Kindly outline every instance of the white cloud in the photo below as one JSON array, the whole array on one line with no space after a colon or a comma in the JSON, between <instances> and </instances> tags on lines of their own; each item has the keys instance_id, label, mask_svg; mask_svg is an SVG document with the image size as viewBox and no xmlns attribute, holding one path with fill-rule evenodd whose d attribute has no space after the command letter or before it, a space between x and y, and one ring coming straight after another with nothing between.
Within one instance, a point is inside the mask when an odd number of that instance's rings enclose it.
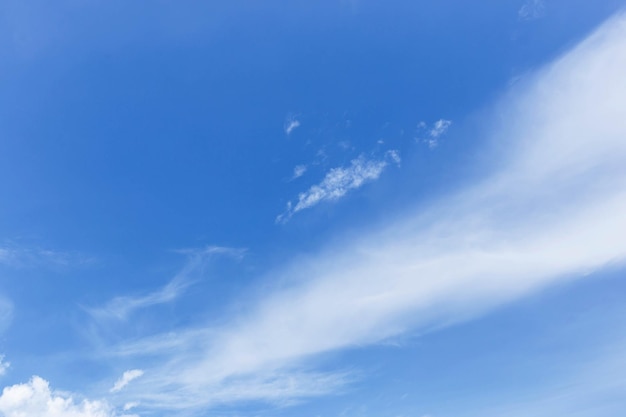
<instances>
[{"instance_id":1,"label":"white cloud","mask_svg":"<svg viewBox=\"0 0 626 417\"><path fill-rule=\"evenodd\" d=\"M190 329L174 334L156 336L117 347L114 352L139 358L146 354L163 360L132 387L132 395L144 405L163 408L200 407L252 399L278 401L333 392L352 377L341 373L319 374L312 359L323 353L378 343L413 330L463 320L556 283L585 277L610 265L623 265L626 255L626 120L622 115L626 104L626 17L620 16L515 91L493 111L500 117L491 135L499 140L500 153L494 153L495 168L484 180L411 214L403 215L385 228L354 235L307 258L299 258L272 273L272 277L285 285L248 304L248 309L222 326ZM295 206L302 209L343 194L379 176L387 162L360 160L328 174L322 183L303 194Z\"/></svg>"},{"instance_id":2,"label":"white cloud","mask_svg":"<svg viewBox=\"0 0 626 417\"><path fill-rule=\"evenodd\" d=\"M48 382L39 377L35 376L27 383L5 387L0 398L0 413L5 417L105 417L113 417L117 414L105 402L99 401L82 400L77 402L72 395L51 391Z\"/></svg>"},{"instance_id":3,"label":"white cloud","mask_svg":"<svg viewBox=\"0 0 626 417\"><path fill-rule=\"evenodd\" d=\"M546 8L544 0L527 0L521 7L518 11L518 16L520 20L532 20L540 18L545 16Z\"/></svg>"},{"instance_id":4,"label":"white cloud","mask_svg":"<svg viewBox=\"0 0 626 417\"><path fill-rule=\"evenodd\" d=\"M144 370L135 369L133 370L125 371L120 379L117 380L111 390L109 391L113 393L121 391L125 387L132 381L144 375Z\"/></svg>"},{"instance_id":5,"label":"white cloud","mask_svg":"<svg viewBox=\"0 0 626 417\"><path fill-rule=\"evenodd\" d=\"M305 165L296 165L298 166L294 167L294 173L293 171L292 179L296 179L302 176L306 173L307 169L307 166Z\"/></svg>"},{"instance_id":6,"label":"white cloud","mask_svg":"<svg viewBox=\"0 0 626 417\"><path fill-rule=\"evenodd\" d=\"M289 201L286 211L277 217L276 222L282 222L289 220L295 213L312 207L324 201L334 201L344 196L351 190L358 189L367 183L378 179L381 174L388 165L388 158L394 162L399 163L399 155L397 151L389 151L384 159L378 160L367 160L362 156L356 159L352 160L350 166L334 168L329 171L324 178L321 183L312 186L305 192L299 194L298 199L294 205Z\"/></svg>"},{"instance_id":7,"label":"white cloud","mask_svg":"<svg viewBox=\"0 0 626 417\"><path fill-rule=\"evenodd\" d=\"M294 115L289 115L285 121L284 126L284 130L286 135L289 135L302 124L300 122Z\"/></svg>"}]
</instances>

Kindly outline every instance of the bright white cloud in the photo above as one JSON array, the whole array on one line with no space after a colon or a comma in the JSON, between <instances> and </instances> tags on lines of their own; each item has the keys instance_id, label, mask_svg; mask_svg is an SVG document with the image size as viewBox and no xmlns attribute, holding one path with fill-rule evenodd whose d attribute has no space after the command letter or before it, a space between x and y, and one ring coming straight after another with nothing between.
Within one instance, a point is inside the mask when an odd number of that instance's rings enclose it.
<instances>
[{"instance_id":1,"label":"bright white cloud","mask_svg":"<svg viewBox=\"0 0 626 417\"><path fill-rule=\"evenodd\" d=\"M121 391L125 387L132 381L140 377L144 374L143 370L135 369L133 370L125 371L120 379L117 380L111 390L109 391L113 393Z\"/></svg>"},{"instance_id":2,"label":"bright white cloud","mask_svg":"<svg viewBox=\"0 0 626 417\"><path fill-rule=\"evenodd\" d=\"M351 164L347 167L340 167L331 169L326 175L321 183L314 185L305 192L299 194L296 204L289 202L286 211L277 217L276 222L283 222L289 220L295 213L312 207L324 201L335 201L346 195L349 191L360 188L367 183L378 179L384 170L388 165L390 160L398 164L400 160L398 151L388 151L384 159L376 160L369 160L362 156L351 161Z\"/></svg>"},{"instance_id":3,"label":"bright white cloud","mask_svg":"<svg viewBox=\"0 0 626 417\"><path fill-rule=\"evenodd\" d=\"M498 126L492 133L505 153L494 154L497 165L486 179L413 214L403 216L383 229L354 236L304 259L299 258L271 275L285 286L271 291L223 327L209 326L141 340L118 347L116 353L139 358L143 355L159 356L163 361L131 387L133 396L145 405L169 408L213 406L217 403L254 399L277 401L330 392L349 380L351 375L317 373L309 359L325 352L377 343L414 329L456 322L559 282L583 277L611 265L622 265L626 257L626 100L626 17L619 16L513 93L497 108ZM379 176L387 162L360 160L329 173L322 183L303 193L289 214L343 194Z\"/></svg>"},{"instance_id":4,"label":"bright white cloud","mask_svg":"<svg viewBox=\"0 0 626 417\"><path fill-rule=\"evenodd\" d=\"M532 20L540 18L544 16L546 8L544 0L527 0L521 7L518 11L518 16L520 20Z\"/></svg>"},{"instance_id":5,"label":"bright white cloud","mask_svg":"<svg viewBox=\"0 0 626 417\"><path fill-rule=\"evenodd\" d=\"M27 383L5 387L0 398L0 414L5 417L113 417L117 415L105 402L85 400L77 401L72 396L66 393L51 392L48 382L39 377L35 376Z\"/></svg>"}]
</instances>

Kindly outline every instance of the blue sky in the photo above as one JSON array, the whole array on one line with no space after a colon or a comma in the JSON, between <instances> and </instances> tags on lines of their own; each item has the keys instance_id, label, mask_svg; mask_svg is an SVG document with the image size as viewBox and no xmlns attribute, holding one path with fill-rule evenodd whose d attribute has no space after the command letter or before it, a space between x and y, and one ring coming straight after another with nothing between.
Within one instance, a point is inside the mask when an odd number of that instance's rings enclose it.
<instances>
[{"instance_id":1,"label":"blue sky","mask_svg":"<svg viewBox=\"0 0 626 417\"><path fill-rule=\"evenodd\" d=\"M543 0L463 1L352 0L233 2L20 1L6 0L0 4L0 360L0 415L8 417L233 416L390 417L556 416L609 417L626 415L625 251L626 247L626 18L624 1Z\"/></svg>"}]
</instances>

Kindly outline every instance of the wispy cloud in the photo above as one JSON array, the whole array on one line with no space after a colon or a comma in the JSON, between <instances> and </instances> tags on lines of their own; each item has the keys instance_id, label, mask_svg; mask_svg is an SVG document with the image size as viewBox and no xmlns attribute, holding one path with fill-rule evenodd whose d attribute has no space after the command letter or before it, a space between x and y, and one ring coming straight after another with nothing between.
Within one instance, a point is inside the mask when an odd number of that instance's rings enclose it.
<instances>
[{"instance_id":1,"label":"wispy cloud","mask_svg":"<svg viewBox=\"0 0 626 417\"><path fill-rule=\"evenodd\" d=\"M196 248L178 249L174 252L190 256L190 262L193 263L201 262L216 256L223 256L232 258L236 260L242 260L248 250L247 248L240 248L212 245L201 248Z\"/></svg>"},{"instance_id":2,"label":"wispy cloud","mask_svg":"<svg viewBox=\"0 0 626 417\"><path fill-rule=\"evenodd\" d=\"M149 293L145 295L115 297L103 307L86 309L93 317L101 319L112 319L125 320L134 312L138 310L157 305L172 302L179 298L194 281L191 278L194 272L201 268L203 264L215 256L225 256L240 260L245 255L246 249L216 246L208 246L208 247L197 249L180 249L175 251L188 257L186 264L172 280L160 289Z\"/></svg>"},{"instance_id":3,"label":"wispy cloud","mask_svg":"<svg viewBox=\"0 0 626 417\"><path fill-rule=\"evenodd\" d=\"M93 262L93 258L74 252L68 252L41 248L34 246L31 247L11 242L5 243L0 248L0 265L16 268L47 267L74 267L87 265Z\"/></svg>"},{"instance_id":4,"label":"wispy cloud","mask_svg":"<svg viewBox=\"0 0 626 417\"><path fill-rule=\"evenodd\" d=\"M305 165L297 165L294 169L292 177L292 180L295 179L299 178L305 174L307 170L307 166Z\"/></svg>"},{"instance_id":5,"label":"wispy cloud","mask_svg":"<svg viewBox=\"0 0 626 417\"><path fill-rule=\"evenodd\" d=\"M452 122L449 120L439 119L441 120L436 121L430 131L430 134L431 138L437 139L438 138L445 133L446 133L450 126L451 126Z\"/></svg>"},{"instance_id":6,"label":"wispy cloud","mask_svg":"<svg viewBox=\"0 0 626 417\"><path fill-rule=\"evenodd\" d=\"M4 355L0 355L0 376L1 376L5 375L11 364L10 363L10 362L4 360L5 358L5 356Z\"/></svg>"},{"instance_id":7,"label":"wispy cloud","mask_svg":"<svg viewBox=\"0 0 626 417\"><path fill-rule=\"evenodd\" d=\"M494 157L494 169L483 180L415 212L403 215L382 229L370 230L276 269L271 275L284 284L247 304L247 309L219 325L212 324L122 344L110 352L138 362L149 356L152 363L145 376L122 392L146 406L164 409L197 409L225 403L256 399L282 403L299 398L336 391L355 377L341 370L319 372L315 366L322 353L379 343L413 330L448 324L466 319L559 282L581 278L612 265L623 265L626 255L626 119L622 116L626 103L626 17L621 16L607 24L578 47L536 75L532 81L500 103L496 113L503 118L491 135L506 143ZM381 174L380 161L360 160L328 177L319 185L323 198L315 198L315 193L303 193L302 205L329 199L336 187L338 195Z\"/></svg>"},{"instance_id":8,"label":"wispy cloud","mask_svg":"<svg viewBox=\"0 0 626 417\"><path fill-rule=\"evenodd\" d=\"M340 167L331 169L320 183L312 186L305 192L299 194L296 204L289 202L285 211L277 217L276 222L284 222L289 220L295 213L312 207L324 201L332 201L337 200L346 195L349 191L357 189L368 183L377 179L388 165L390 160L398 165L400 161L399 153L396 150L388 151L385 158L377 160L369 160L362 156L356 159L352 160L348 167Z\"/></svg>"},{"instance_id":9,"label":"wispy cloud","mask_svg":"<svg viewBox=\"0 0 626 417\"><path fill-rule=\"evenodd\" d=\"M446 134L448 130L452 124L452 121L444 119L440 119L433 123L431 127L429 128L425 121L421 121L418 125L418 132L421 137L416 138L416 141L425 143L432 149L436 148L439 144L440 137Z\"/></svg>"},{"instance_id":10,"label":"wispy cloud","mask_svg":"<svg viewBox=\"0 0 626 417\"><path fill-rule=\"evenodd\" d=\"M545 16L546 8L544 0L527 0L521 7L518 11L518 18L521 20L531 20L538 19Z\"/></svg>"},{"instance_id":11,"label":"wispy cloud","mask_svg":"<svg viewBox=\"0 0 626 417\"><path fill-rule=\"evenodd\" d=\"M100 308L88 308L87 310L96 318L112 318L120 320L125 320L134 312L140 309L149 307L174 301L193 283L187 279L186 270L177 276L162 288L158 290L145 295L137 296L120 296L113 299L104 306Z\"/></svg>"},{"instance_id":12,"label":"wispy cloud","mask_svg":"<svg viewBox=\"0 0 626 417\"><path fill-rule=\"evenodd\" d=\"M140 377L144 374L143 370L136 369L134 370L125 371L121 377L116 381L114 385L109 391L113 393L121 391L125 387L132 381Z\"/></svg>"},{"instance_id":13,"label":"wispy cloud","mask_svg":"<svg viewBox=\"0 0 626 417\"><path fill-rule=\"evenodd\" d=\"M289 115L285 121L284 126L284 131L286 135L290 135L293 131L299 127L300 127L301 123L300 122L295 115Z\"/></svg>"}]
</instances>

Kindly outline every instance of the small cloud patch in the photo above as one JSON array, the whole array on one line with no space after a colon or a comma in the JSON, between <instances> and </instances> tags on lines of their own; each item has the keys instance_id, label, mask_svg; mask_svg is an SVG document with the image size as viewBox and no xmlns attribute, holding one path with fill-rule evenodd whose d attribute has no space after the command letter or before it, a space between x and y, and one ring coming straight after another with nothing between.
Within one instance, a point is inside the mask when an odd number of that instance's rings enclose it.
<instances>
[{"instance_id":1,"label":"small cloud patch","mask_svg":"<svg viewBox=\"0 0 626 417\"><path fill-rule=\"evenodd\" d=\"M426 137L420 138L416 138L416 140L427 144L430 149L436 148L439 144L440 138L446 134L452 124L452 121L444 119L440 119L435 122L429 127L427 123L423 121L419 122L417 127L419 132Z\"/></svg>"},{"instance_id":2,"label":"small cloud patch","mask_svg":"<svg viewBox=\"0 0 626 417\"><path fill-rule=\"evenodd\" d=\"M120 391L132 381L140 377L144 374L144 370L134 369L136 370L131 370L124 372L121 378L116 381L114 385L109 392L115 393Z\"/></svg>"},{"instance_id":3,"label":"small cloud patch","mask_svg":"<svg viewBox=\"0 0 626 417\"><path fill-rule=\"evenodd\" d=\"M306 173L307 169L307 166L305 165L296 165L298 166L294 167L294 171L292 176L292 180L295 179L296 179L302 176Z\"/></svg>"},{"instance_id":4,"label":"small cloud patch","mask_svg":"<svg viewBox=\"0 0 626 417\"><path fill-rule=\"evenodd\" d=\"M349 166L334 168L327 172L323 180L318 184L311 186L307 191L300 193L295 204L290 201L287 204L286 210L276 218L276 223L283 223L289 220L295 213L312 207L324 201L334 201L343 197L351 190L357 189L368 183L378 179L386 167L392 162L399 166L400 158L398 151L394 150L386 151L384 159L378 160L369 160L362 156L352 160Z\"/></svg>"},{"instance_id":5,"label":"small cloud patch","mask_svg":"<svg viewBox=\"0 0 626 417\"><path fill-rule=\"evenodd\" d=\"M525 21L538 19L545 16L546 8L545 4L543 0L527 0L518 11L518 18Z\"/></svg>"},{"instance_id":6,"label":"small cloud patch","mask_svg":"<svg viewBox=\"0 0 626 417\"><path fill-rule=\"evenodd\" d=\"M292 132L299 127L300 127L301 123L297 118L295 115L289 115L285 121L284 126L284 131L287 136L291 135Z\"/></svg>"}]
</instances>

